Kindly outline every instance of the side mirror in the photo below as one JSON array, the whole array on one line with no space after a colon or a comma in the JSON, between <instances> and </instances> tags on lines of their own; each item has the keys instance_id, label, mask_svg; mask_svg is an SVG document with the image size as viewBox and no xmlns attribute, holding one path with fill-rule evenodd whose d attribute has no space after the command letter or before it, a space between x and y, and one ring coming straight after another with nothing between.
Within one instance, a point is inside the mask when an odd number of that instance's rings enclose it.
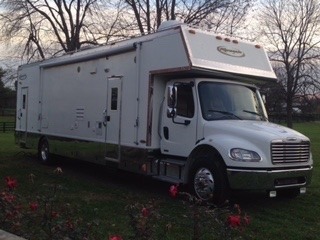
<instances>
[{"instance_id":1,"label":"side mirror","mask_svg":"<svg viewBox=\"0 0 320 240\"><path fill-rule=\"evenodd\" d=\"M171 108L176 108L177 104L177 87L175 86L169 86L168 89L168 106Z\"/></svg>"},{"instance_id":2,"label":"side mirror","mask_svg":"<svg viewBox=\"0 0 320 240\"><path fill-rule=\"evenodd\" d=\"M193 87L195 83L191 82L186 84L182 83L174 83L174 85L172 86L168 86L167 93L167 117L172 119L172 122L176 124L186 125L186 126L190 124L192 122L189 120L185 120L182 122L178 122L174 119L177 117L177 108L178 102L177 104L178 98L178 87L182 86L182 87L186 86L190 86Z\"/></svg>"},{"instance_id":3,"label":"side mirror","mask_svg":"<svg viewBox=\"0 0 320 240\"><path fill-rule=\"evenodd\" d=\"M167 112L167 117L171 118L175 118L176 116L177 97L177 91L176 86L170 86L168 87L167 104L168 107Z\"/></svg>"}]
</instances>

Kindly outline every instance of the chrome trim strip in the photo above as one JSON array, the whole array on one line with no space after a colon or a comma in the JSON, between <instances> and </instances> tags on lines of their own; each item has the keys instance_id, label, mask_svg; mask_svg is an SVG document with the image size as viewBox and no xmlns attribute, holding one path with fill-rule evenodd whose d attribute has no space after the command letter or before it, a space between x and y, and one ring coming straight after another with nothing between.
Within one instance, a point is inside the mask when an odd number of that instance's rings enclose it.
<instances>
[{"instance_id":1,"label":"chrome trim strip","mask_svg":"<svg viewBox=\"0 0 320 240\"><path fill-rule=\"evenodd\" d=\"M313 166L308 167L310 168L306 168L290 169L273 170L257 170L243 169L239 169L227 168L227 171L238 172L242 172L259 173L275 173L290 172L305 171L309 171L313 169Z\"/></svg>"},{"instance_id":2,"label":"chrome trim strip","mask_svg":"<svg viewBox=\"0 0 320 240\"><path fill-rule=\"evenodd\" d=\"M303 183L293 184L279 186L275 186L275 189L288 188L292 187L305 186L306 184L306 182Z\"/></svg>"},{"instance_id":3,"label":"chrome trim strip","mask_svg":"<svg viewBox=\"0 0 320 240\"><path fill-rule=\"evenodd\" d=\"M311 179L313 166L311 165L309 166L304 166L301 168L294 167L296 168L268 169L253 169L227 168L227 176L229 181L229 185L231 189L239 189L266 190L281 189L298 187L310 185ZM290 179L295 180L294 182L290 182ZM287 178L289 182L285 182ZM283 183L280 181L284 180Z\"/></svg>"}]
</instances>

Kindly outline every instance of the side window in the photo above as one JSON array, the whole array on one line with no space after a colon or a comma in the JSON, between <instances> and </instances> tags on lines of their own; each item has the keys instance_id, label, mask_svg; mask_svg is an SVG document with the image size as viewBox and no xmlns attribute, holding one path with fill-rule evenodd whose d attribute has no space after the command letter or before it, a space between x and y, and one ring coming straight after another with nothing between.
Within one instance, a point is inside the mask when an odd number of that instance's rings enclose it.
<instances>
[{"instance_id":1,"label":"side window","mask_svg":"<svg viewBox=\"0 0 320 240\"><path fill-rule=\"evenodd\" d=\"M26 109L26 96L27 95L23 94L23 97L22 102L23 100L22 105L22 109Z\"/></svg>"},{"instance_id":2,"label":"side window","mask_svg":"<svg viewBox=\"0 0 320 240\"><path fill-rule=\"evenodd\" d=\"M118 106L118 88L112 88L111 91L111 110L117 110Z\"/></svg>"},{"instance_id":3,"label":"side window","mask_svg":"<svg viewBox=\"0 0 320 240\"><path fill-rule=\"evenodd\" d=\"M184 117L191 118L194 116L194 102L192 88L191 86L187 86L181 85L182 86L177 86L177 105L176 107L177 111L177 115Z\"/></svg>"}]
</instances>

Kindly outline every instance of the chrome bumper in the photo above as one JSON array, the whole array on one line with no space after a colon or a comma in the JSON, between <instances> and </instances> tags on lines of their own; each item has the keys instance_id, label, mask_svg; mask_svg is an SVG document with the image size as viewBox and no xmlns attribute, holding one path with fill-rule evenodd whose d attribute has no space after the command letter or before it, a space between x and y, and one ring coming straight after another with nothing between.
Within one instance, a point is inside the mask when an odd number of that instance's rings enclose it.
<instances>
[{"instance_id":1,"label":"chrome bumper","mask_svg":"<svg viewBox=\"0 0 320 240\"><path fill-rule=\"evenodd\" d=\"M227 176L229 181L229 185L231 189L265 190L272 190L284 188L304 187L310 184L312 175L313 166L306 166L308 167L293 169L280 169L263 170L249 169L239 169L227 168Z\"/></svg>"}]
</instances>

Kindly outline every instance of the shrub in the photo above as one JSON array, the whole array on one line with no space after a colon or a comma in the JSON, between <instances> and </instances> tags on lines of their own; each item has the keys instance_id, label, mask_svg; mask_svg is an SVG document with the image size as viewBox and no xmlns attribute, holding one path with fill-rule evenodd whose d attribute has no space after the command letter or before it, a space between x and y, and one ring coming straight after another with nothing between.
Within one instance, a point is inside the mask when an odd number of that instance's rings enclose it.
<instances>
[{"instance_id":1,"label":"shrub","mask_svg":"<svg viewBox=\"0 0 320 240\"><path fill-rule=\"evenodd\" d=\"M6 188L0 193L0 223L2 228L8 231L28 239L90 239L96 239L95 233L93 230L97 223L87 222L80 218L78 214L79 210L68 203L61 201L60 197L63 191L63 187L56 182L43 184L46 188L47 191L38 191L38 186L35 180L36 176L30 173L28 182L32 185L30 194L24 197L18 193L18 182L15 178L9 177L5 178ZM55 180L62 174L62 168L57 168L54 170Z\"/></svg>"}]
</instances>

